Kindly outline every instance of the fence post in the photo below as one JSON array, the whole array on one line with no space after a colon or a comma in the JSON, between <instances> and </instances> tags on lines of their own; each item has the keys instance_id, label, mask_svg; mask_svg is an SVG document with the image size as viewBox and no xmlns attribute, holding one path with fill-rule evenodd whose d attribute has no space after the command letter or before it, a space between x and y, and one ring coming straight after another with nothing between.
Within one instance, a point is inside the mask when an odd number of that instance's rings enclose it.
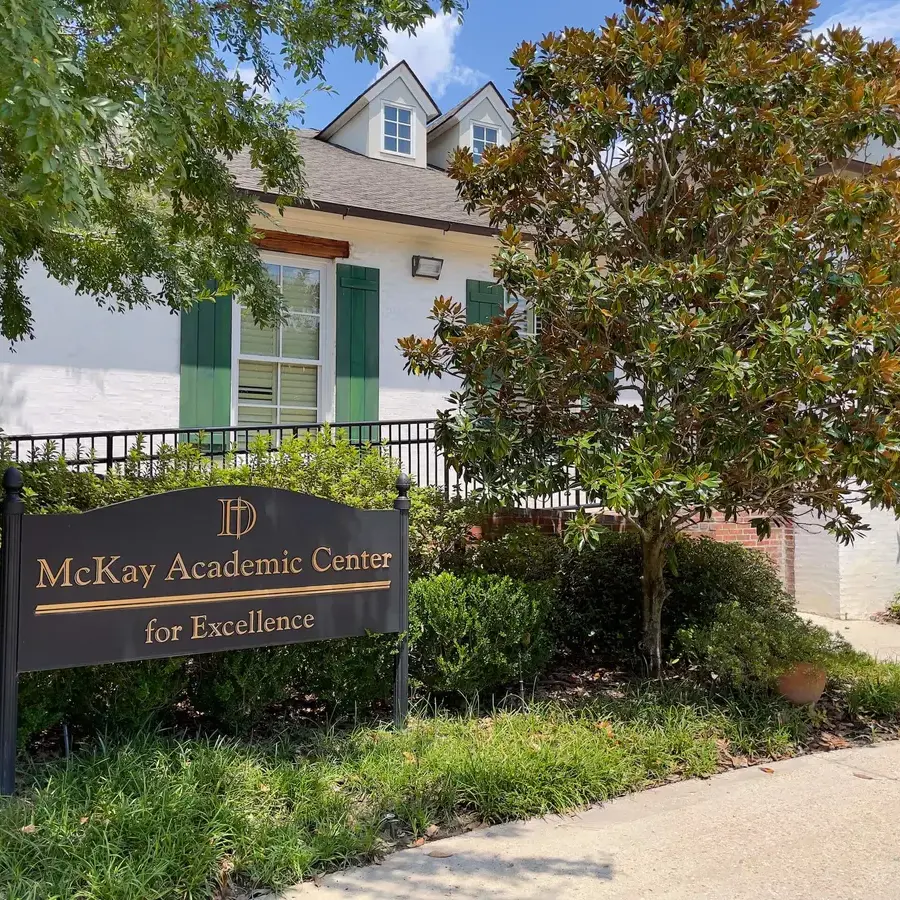
<instances>
[{"instance_id":1,"label":"fence post","mask_svg":"<svg viewBox=\"0 0 900 900\"><path fill-rule=\"evenodd\" d=\"M401 473L396 482L398 495L394 502L394 509L399 512L400 541L400 554L398 571L400 598L400 616L401 638L395 658L395 668L393 710L394 728L401 729L405 727L408 714L408 665L409 647L408 642L409 620L409 523L410 501L408 497L411 482L407 474Z\"/></svg>"},{"instance_id":2,"label":"fence post","mask_svg":"<svg viewBox=\"0 0 900 900\"><path fill-rule=\"evenodd\" d=\"M24 506L22 498L23 477L17 468L11 467L4 472L2 483L4 491L2 509L2 545L0 549L0 795L13 795L15 787L15 765L16 761L18 681L17 658L22 520Z\"/></svg>"}]
</instances>

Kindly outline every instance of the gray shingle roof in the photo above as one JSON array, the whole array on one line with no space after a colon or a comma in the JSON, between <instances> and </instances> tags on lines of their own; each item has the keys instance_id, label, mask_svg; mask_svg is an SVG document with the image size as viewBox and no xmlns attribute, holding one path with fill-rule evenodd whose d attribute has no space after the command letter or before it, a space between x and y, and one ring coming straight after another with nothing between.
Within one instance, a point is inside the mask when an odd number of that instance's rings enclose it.
<instances>
[{"instance_id":1,"label":"gray shingle roof","mask_svg":"<svg viewBox=\"0 0 900 900\"><path fill-rule=\"evenodd\" d=\"M317 139L317 131L303 129L295 132L304 162L308 191L302 205L327 211L433 227L446 226L446 230L494 233L486 216L466 214L463 204L457 197L456 182L443 171L374 159ZM240 188L262 195L259 173L252 166L247 152L235 156L229 164Z\"/></svg>"}]
</instances>

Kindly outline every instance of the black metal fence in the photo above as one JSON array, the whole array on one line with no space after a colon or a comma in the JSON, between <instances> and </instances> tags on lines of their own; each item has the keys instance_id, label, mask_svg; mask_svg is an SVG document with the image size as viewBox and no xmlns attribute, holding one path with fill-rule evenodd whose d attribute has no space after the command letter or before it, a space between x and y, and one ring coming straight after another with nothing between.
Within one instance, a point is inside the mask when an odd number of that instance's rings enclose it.
<instances>
[{"instance_id":1,"label":"black metal fence","mask_svg":"<svg viewBox=\"0 0 900 900\"><path fill-rule=\"evenodd\" d=\"M154 464L180 444L188 442L198 445L204 455L225 465L242 463L259 437L268 438L268 445L274 452L287 435L298 437L328 428L346 435L351 443L359 446L374 445L396 460L417 484L440 488L448 496L468 497L476 486L447 464L435 438L435 419L415 419L345 423L318 423L249 427L245 426L107 431L36 435L0 435L5 457L21 463L48 457L61 457L72 470L103 474L113 467L139 461L152 473ZM531 500L521 505L529 509L574 509L582 504L582 493L575 489Z\"/></svg>"}]
</instances>

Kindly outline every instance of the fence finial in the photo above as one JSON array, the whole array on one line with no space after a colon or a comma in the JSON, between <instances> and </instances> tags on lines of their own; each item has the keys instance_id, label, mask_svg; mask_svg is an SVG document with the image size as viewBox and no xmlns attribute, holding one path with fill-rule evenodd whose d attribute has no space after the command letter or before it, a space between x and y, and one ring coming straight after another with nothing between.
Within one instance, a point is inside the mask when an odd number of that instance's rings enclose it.
<instances>
[{"instance_id":1,"label":"fence finial","mask_svg":"<svg viewBox=\"0 0 900 900\"><path fill-rule=\"evenodd\" d=\"M24 483L23 475L17 467L11 466L5 470L2 483L4 490L7 494L12 494L16 495L21 493Z\"/></svg>"},{"instance_id":2,"label":"fence finial","mask_svg":"<svg viewBox=\"0 0 900 900\"><path fill-rule=\"evenodd\" d=\"M411 485L411 481L409 477L405 472L401 472L396 481L396 487L399 497L407 497Z\"/></svg>"}]
</instances>

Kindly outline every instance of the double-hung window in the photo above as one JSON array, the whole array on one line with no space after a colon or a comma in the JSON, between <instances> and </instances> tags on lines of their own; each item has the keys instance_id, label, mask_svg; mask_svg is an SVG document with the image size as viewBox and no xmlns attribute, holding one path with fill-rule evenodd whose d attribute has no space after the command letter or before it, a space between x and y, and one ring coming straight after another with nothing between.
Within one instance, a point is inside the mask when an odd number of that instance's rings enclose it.
<instances>
[{"instance_id":1,"label":"double-hung window","mask_svg":"<svg viewBox=\"0 0 900 900\"><path fill-rule=\"evenodd\" d=\"M322 336L323 310L327 269L313 264L300 263L292 264L265 262L268 272L279 288L286 305L286 322L274 328L258 328L247 309L241 307L236 382L237 424L251 426L312 423L323 419L322 398L324 346Z\"/></svg>"},{"instance_id":2,"label":"double-hung window","mask_svg":"<svg viewBox=\"0 0 900 900\"><path fill-rule=\"evenodd\" d=\"M383 108L383 147L385 151L412 156L412 109L385 104Z\"/></svg>"},{"instance_id":3,"label":"double-hung window","mask_svg":"<svg viewBox=\"0 0 900 900\"><path fill-rule=\"evenodd\" d=\"M472 150L473 158L476 163L480 163L484 151L487 147L496 146L498 143L498 129L490 126L478 124L473 124L472 129Z\"/></svg>"}]
</instances>

